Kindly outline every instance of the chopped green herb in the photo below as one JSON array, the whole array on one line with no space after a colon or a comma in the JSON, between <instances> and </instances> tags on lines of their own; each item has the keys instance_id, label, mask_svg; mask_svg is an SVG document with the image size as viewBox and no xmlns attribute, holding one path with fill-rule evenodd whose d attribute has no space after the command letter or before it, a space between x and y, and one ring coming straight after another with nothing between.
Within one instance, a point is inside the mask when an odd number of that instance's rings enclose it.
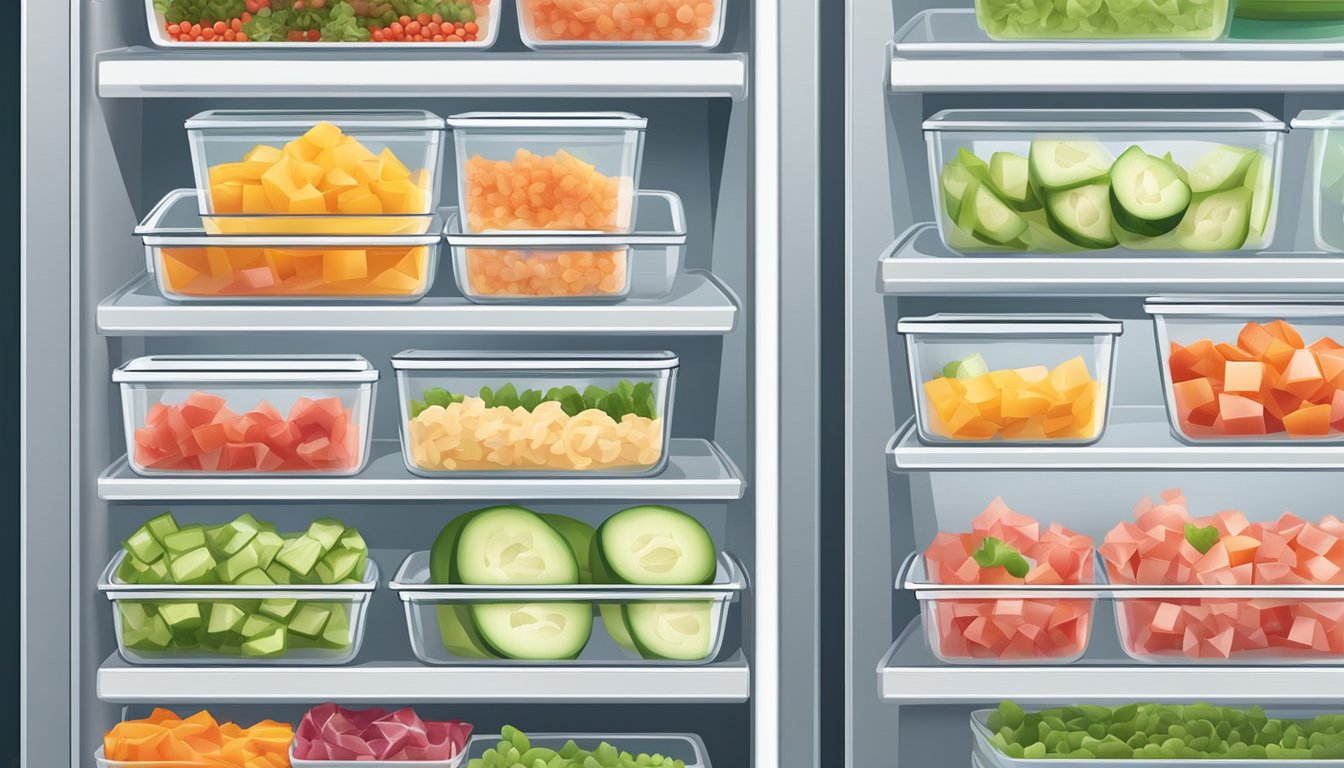
<instances>
[{"instance_id":1,"label":"chopped green herb","mask_svg":"<svg viewBox=\"0 0 1344 768\"><path fill-rule=\"evenodd\" d=\"M1025 578L1030 571L1030 565L1015 547L1000 539L991 536L984 539L979 549L973 554L973 558L977 564L983 568L1002 567L1011 575L1017 578Z\"/></svg>"}]
</instances>

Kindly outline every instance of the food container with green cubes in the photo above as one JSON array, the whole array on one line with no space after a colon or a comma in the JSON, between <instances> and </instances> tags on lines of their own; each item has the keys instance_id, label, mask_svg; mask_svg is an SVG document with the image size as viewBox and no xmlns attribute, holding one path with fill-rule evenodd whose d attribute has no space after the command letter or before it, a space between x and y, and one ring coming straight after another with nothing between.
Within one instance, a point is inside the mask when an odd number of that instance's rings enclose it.
<instances>
[{"instance_id":1,"label":"food container with green cubes","mask_svg":"<svg viewBox=\"0 0 1344 768\"><path fill-rule=\"evenodd\" d=\"M1311 159L1314 236L1317 247L1334 252L1344 252L1344 111L1328 110L1308 110L1300 113L1291 123L1293 129L1303 129L1313 133L1313 141Z\"/></svg>"},{"instance_id":2,"label":"food container with green cubes","mask_svg":"<svg viewBox=\"0 0 1344 768\"><path fill-rule=\"evenodd\" d=\"M1121 250L1153 252L1254 252L1270 246L1273 236L1284 123L1261 111L1248 109L1143 110L1137 109L980 109L940 111L924 122L933 197L940 234L947 247L959 252L1058 253Z\"/></svg>"},{"instance_id":3,"label":"food container with green cubes","mask_svg":"<svg viewBox=\"0 0 1344 768\"><path fill-rule=\"evenodd\" d=\"M1104 39L1149 40L1216 40L1226 35L1233 13L1233 0L1071 0L1064 2L1049 0L975 0L976 19L989 38L1007 40L1081 40Z\"/></svg>"},{"instance_id":4,"label":"food container with green cubes","mask_svg":"<svg viewBox=\"0 0 1344 768\"><path fill-rule=\"evenodd\" d=\"M328 517L315 520L304 532L279 533L274 526L246 514L221 525L181 524L168 511L137 528L100 576L99 589L111 601L119 655L133 664L342 664L354 658L361 644L367 604L378 581L378 569L358 531Z\"/></svg>"}]
</instances>

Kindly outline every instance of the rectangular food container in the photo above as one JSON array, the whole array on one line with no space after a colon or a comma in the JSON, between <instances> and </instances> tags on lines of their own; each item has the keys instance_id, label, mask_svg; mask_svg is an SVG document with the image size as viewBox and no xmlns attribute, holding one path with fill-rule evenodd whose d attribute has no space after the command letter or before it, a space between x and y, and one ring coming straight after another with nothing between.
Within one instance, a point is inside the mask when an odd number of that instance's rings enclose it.
<instances>
[{"instance_id":1,"label":"rectangular food container","mask_svg":"<svg viewBox=\"0 0 1344 768\"><path fill-rule=\"evenodd\" d=\"M111 560L99 579L98 589L111 601L118 652L128 663L151 665L267 665L337 665L347 663L356 656L362 643L367 604L378 582L378 565L370 558L362 581L356 584L239 586L235 585L151 585L123 583L116 575L126 553L122 550ZM247 616L259 616L263 600L298 601L295 611L307 605L330 612L320 637L308 638L285 626L282 652L275 652L268 646L254 652L243 649L242 634L233 633L215 649L201 643L208 642L210 613L226 603ZM180 623L191 623L192 630L175 632L171 628ZM167 608L174 621L156 621Z\"/></svg>"},{"instance_id":2,"label":"rectangular food container","mask_svg":"<svg viewBox=\"0 0 1344 768\"><path fill-rule=\"evenodd\" d=\"M1335 443L1344 440L1344 376L1339 375L1344 363L1344 303L1263 297L1167 297L1147 299L1144 310L1153 316L1164 395L1173 436L1188 443L1261 444L1288 443Z\"/></svg>"},{"instance_id":3,"label":"rectangular food container","mask_svg":"<svg viewBox=\"0 0 1344 768\"><path fill-rule=\"evenodd\" d=\"M458 207L465 219L465 232L522 231L629 233L634 226L646 119L626 112L571 112L537 113L476 112L453 115L446 122L453 131L458 165Z\"/></svg>"},{"instance_id":4,"label":"rectangular food container","mask_svg":"<svg viewBox=\"0 0 1344 768\"><path fill-rule=\"evenodd\" d=\"M721 650L730 606L747 586L743 568L734 556L721 552L713 583L682 586L651 586L624 584L591 584L528 586L429 584L429 551L410 554L389 585L403 601L411 644L416 657L428 664L451 665L571 664L575 665L636 664L702 664L712 662ZM530 653L510 653L494 633L522 626L547 627L549 649L525 643Z\"/></svg>"},{"instance_id":5,"label":"rectangular food container","mask_svg":"<svg viewBox=\"0 0 1344 768\"><path fill-rule=\"evenodd\" d=\"M130 468L139 475L178 476L224 475L265 477L318 474L343 477L359 473L368 462L371 435L372 407L379 372L358 355L237 356L165 355L137 358L116 368L111 379L121 387L124 429Z\"/></svg>"},{"instance_id":6,"label":"rectangular food container","mask_svg":"<svg viewBox=\"0 0 1344 768\"><path fill-rule=\"evenodd\" d=\"M1037 585L941 584L930 578L923 555L911 554L902 565L896 586L913 592L919 602L927 647L939 660L950 664L1031 665L1072 663L1083 656L1090 641L1095 604L1104 584L1104 573L1097 567L1098 584ZM1022 632L1025 644L1017 654L1011 642L1008 652L1000 656L971 655L971 645L960 639L971 632L996 631L980 618L996 616L1021 616L1023 625L1031 628L1031 633ZM1035 633L1060 633L1052 653L1042 654L1035 649ZM1032 617L1048 612L1052 615L1045 623L1034 621ZM969 624L963 620L973 617Z\"/></svg>"},{"instance_id":7,"label":"rectangular food container","mask_svg":"<svg viewBox=\"0 0 1344 768\"><path fill-rule=\"evenodd\" d=\"M1050 253L1118 250L1178 252L1251 252L1267 248L1273 239L1284 123L1261 111L1247 109L1160 110L981 109L940 111L924 122L934 208L943 242L959 253L999 252Z\"/></svg>"},{"instance_id":8,"label":"rectangular food container","mask_svg":"<svg viewBox=\"0 0 1344 768\"><path fill-rule=\"evenodd\" d=\"M560 48L671 48L710 49L719 45L723 35L726 0L670 0L637 15L630 13L631 4L615 0L580 0L574 3L563 0L517 0L520 35L525 45L536 50Z\"/></svg>"},{"instance_id":9,"label":"rectangular food container","mask_svg":"<svg viewBox=\"0 0 1344 768\"><path fill-rule=\"evenodd\" d=\"M1053 443L1074 445L1095 443L1104 434L1111 397L1116 338L1123 332L1123 323L1092 314L938 314L927 317L899 319L896 330L905 337L920 440L931 444L975 441L1006 445Z\"/></svg>"},{"instance_id":10,"label":"rectangular food container","mask_svg":"<svg viewBox=\"0 0 1344 768\"><path fill-rule=\"evenodd\" d=\"M1328 110L1307 110L1300 113L1291 123L1292 128L1310 131L1313 137L1311 167L1312 176L1313 234L1318 247L1331 252L1344 252L1344 130L1344 111ZM1336 3L1339 8L1344 9L1344 3ZM1291 6L1297 3L1284 3Z\"/></svg>"},{"instance_id":11,"label":"rectangular food container","mask_svg":"<svg viewBox=\"0 0 1344 768\"><path fill-rule=\"evenodd\" d=\"M704 743L697 734L608 734L528 733L529 745L558 751L569 741L574 740L581 749L592 749L602 742L607 742L620 751L638 755L660 754L666 757L684 762L686 768L712 768ZM473 735L468 742L467 751L468 761L482 758L485 752L499 746L503 740L501 734L489 735Z\"/></svg>"},{"instance_id":12,"label":"rectangular food container","mask_svg":"<svg viewBox=\"0 0 1344 768\"><path fill-rule=\"evenodd\" d=\"M403 455L408 470L420 476L601 477L651 476L660 473L667 465L675 377L679 362L672 352L634 353L535 353L408 350L391 358L398 379ZM526 419L518 413L519 406L527 411Z\"/></svg>"},{"instance_id":13,"label":"rectangular food container","mask_svg":"<svg viewBox=\"0 0 1344 768\"><path fill-rule=\"evenodd\" d=\"M176 0L144 0L151 43L161 47L181 47L223 44L226 49L239 48L285 49L422 48L429 46L436 50L486 49L493 45L497 37L503 0L452 0L453 19L443 15L448 5L441 2L438 9L445 21L455 22L451 31L438 30L446 40L433 41L433 32L427 28L429 40L417 40L413 35L400 38L391 33L390 23L399 19L394 15L375 18L360 11L368 6L344 0L331 0L326 4L334 13L349 8L354 11L350 22L338 31L328 30L324 36L320 27L315 40L312 29L287 26L260 16L243 23L241 15L224 18L190 13L189 4ZM170 29L170 25L183 23L215 29L213 22L224 22L226 30L232 30L235 18L240 23L232 38L214 31L209 39L196 40L194 36ZM271 11L292 9L294 0L270 0ZM465 36L457 37L457 24L463 24ZM291 32L304 35L299 39L291 39ZM469 22L475 25L475 32L464 25ZM237 39L238 32L243 32L244 39ZM237 2L240 10L246 10L241 2Z\"/></svg>"},{"instance_id":14,"label":"rectangular food container","mask_svg":"<svg viewBox=\"0 0 1344 768\"><path fill-rule=\"evenodd\" d=\"M456 208L447 209L447 242L452 250L456 285L468 300L478 303L569 303L579 301L616 301L624 299L656 300L670 293L684 257L687 238L684 210L680 198L672 192L640 191L639 222L631 235L463 234L461 220Z\"/></svg>"},{"instance_id":15,"label":"rectangular food container","mask_svg":"<svg viewBox=\"0 0 1344 768\"><path fill-rule=\"evenodd\" d=\"M282 302L331 300L390 301L414 301L426 295L435 277L442 237L437 217L429 233L412 235L208 235L197 206L195 189L179 189L168 194L134 231L145 245L147 268L162 295L172 301Z\"/></svg>"},{"instance_id":16,"label":"rectangular food container","mask_svg":"<svg viewBox=\"0 0 1344 768\"><path fill-rule=\"evenodd\" d=\"M1007 0L975 0L976 19L989 38L1000 40L1216 40L1227 36L1234 9L1241 9L1233 0L1176 0L1170 3L1145 2L1127 3L1120 0L1097 0L1086 7L1030 4Z\"/></svg>"},{"instance_id":17,"label":"rectangular food container","mask_svg":"<svg viewBox=\"0 0 1344 768\"><path fill-rule=\"evenodd\" d=\"M359 234L366 235L421 234L428 232L438 204L444 147L443 118L422 110L351 110L326 112L283 110L210 110L188 119L185 124L190 142L200 213L211 234Z\"/></svg>"}]
</instances>

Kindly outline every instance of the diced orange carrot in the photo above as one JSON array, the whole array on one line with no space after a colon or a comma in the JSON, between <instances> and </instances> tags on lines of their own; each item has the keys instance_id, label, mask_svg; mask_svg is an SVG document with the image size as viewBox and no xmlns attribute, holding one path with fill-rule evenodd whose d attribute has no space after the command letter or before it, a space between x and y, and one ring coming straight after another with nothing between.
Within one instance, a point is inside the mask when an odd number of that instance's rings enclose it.
<instances>
[{"instance_id":1,"label":"diced orange carrot","mask_svg":"<svg viewBox=\"0 0 1344 768\"><path fill-rule=\"evenodd\" d=\"M1288 433L1295 436L1323 436L1330 433L1330 425L1331 405L1326 404L1310 405L1301 408L1283 418L1284 425Z\"/></svg>"}]
</instances>

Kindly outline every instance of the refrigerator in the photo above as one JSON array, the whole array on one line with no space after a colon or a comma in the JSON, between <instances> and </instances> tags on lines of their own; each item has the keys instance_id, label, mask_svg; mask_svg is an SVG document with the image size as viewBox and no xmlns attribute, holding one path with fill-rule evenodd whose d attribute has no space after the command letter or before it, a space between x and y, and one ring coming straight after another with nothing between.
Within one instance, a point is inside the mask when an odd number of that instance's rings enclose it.
<instances>
[{"instance_id":1,"label":"refrigerator","mask_svg":"<svg viewBox=\"0 0 1344 768\"><path fill-rule=\"evenodd\" d=\"M940 616L907 557L926 552L940 532L963 533L996 498L1045 525L1056 522L1100 545L1122 521L1135 522L1141 499L1179 488L1195 516L1237 509L1254 521L1273 521L1287 510L1314 522L1337 510L1337 466L1330 443L1261 445L1181 439L1175 414L1167 423L1168 339L1155 334L1157 299L1215 302L1229 296L1262 303L1337 302L1340 262L1316 235L1319 136L1293 122L1305 110L1340 108L1336 77L1317 78L1333 55L1327 41L1238 38L1238 17L1231 38L1206 41L989 39L969 4L850 0L845 35L846 274L844 303L845 379L845 617L846 765L973 765L970 714L1010 699L1030 711L1059 706L1157 702L1330 712L1339 710L1339 667L1306 658L1230 657L1219 661L1199 652L1144 655L1143 640L1118 625L1112 599L1097 599L1083 653L1011 659L1001 648L975 657L938 644L956 632ZM939 121L1016 120L1042 109L1063 123L1095 110L1257 111L1254 118L1272 124L1282 157L1275 229L1253 253L1184 253L1177 249L1052 252L1017 248L948 248L938 229L953 230L939 176L955 161L947 144L931 159L928 142L940 142ZM1053 313L1101 315L1117 323L1109 424L1098 442L1040 446L921 439L916 409L940 366L972 351L931 361L899 324L932 315L1017 315L1022 322ZM1003 134L967 134L978 153L1026 151ZM1043 123L1014 138L1048 134L1061 126ZM1117 156L1130 143L1162 144L1152 136L1117 141Z\"/></svg>"},{"instance_id":2,"label":"refrigerator","mask_svg":"<svg viewBox=\"0 0 1344 768\"><path fill-rule=\"evenodd\" d=\"M466 720L488 736L509 723L531 733L601 734L620 747L623 734L682 734L703 745L704 766L815 765L817 745L818 305L816 286L816 41L808 23L819 11L808 2L726 1L724 41L710 50L529 50L519 36L515 2L499 0L498 40L489 48L161 45L151 38L144 0L37 0L23 17L22 476L22 753L25 766L91 765L108 729L164 706L184 716L200 709L244 726L267 718L294 724L313 705L412 707L427 720ZM468 303L456 288L446 249L428 296L412 303L205 303L167 301L146 274L146 251L133 229L169 191L194 185L185 121L206 110L334 110L424 110L440 116L474 112L630 112L648 120L640 188L673 191L685 205L686 251L671 293L663 299L594 304L512 306ZM408 551L426 549L447 521L467 511L504 503L595 523L637 504L670 504L695 518L742 566L744 587L729 611L722 650L707 663L686 666L626 662L428 665L413 656L402 606L388 585ZM111 602L98 588L100 573L139 525L167 509L183 524L228 522L246 511L289 532L328 515L360 530L379 569L357 655L348 664L137 664L119 656ZM501 353L672 351L680 360L669 465L657 474L601 480L421 477L405 469L398 440L399 405L392 356L416 348ZM113 370L145 355L360 355L378 371L370 465L345 477L169 477L138 474L127 465L122 399ZM454 205L453 148L447 138L442 204ZM67 19L57 32L41 27L43 17Z\"/></svg>"}]
</instances>

